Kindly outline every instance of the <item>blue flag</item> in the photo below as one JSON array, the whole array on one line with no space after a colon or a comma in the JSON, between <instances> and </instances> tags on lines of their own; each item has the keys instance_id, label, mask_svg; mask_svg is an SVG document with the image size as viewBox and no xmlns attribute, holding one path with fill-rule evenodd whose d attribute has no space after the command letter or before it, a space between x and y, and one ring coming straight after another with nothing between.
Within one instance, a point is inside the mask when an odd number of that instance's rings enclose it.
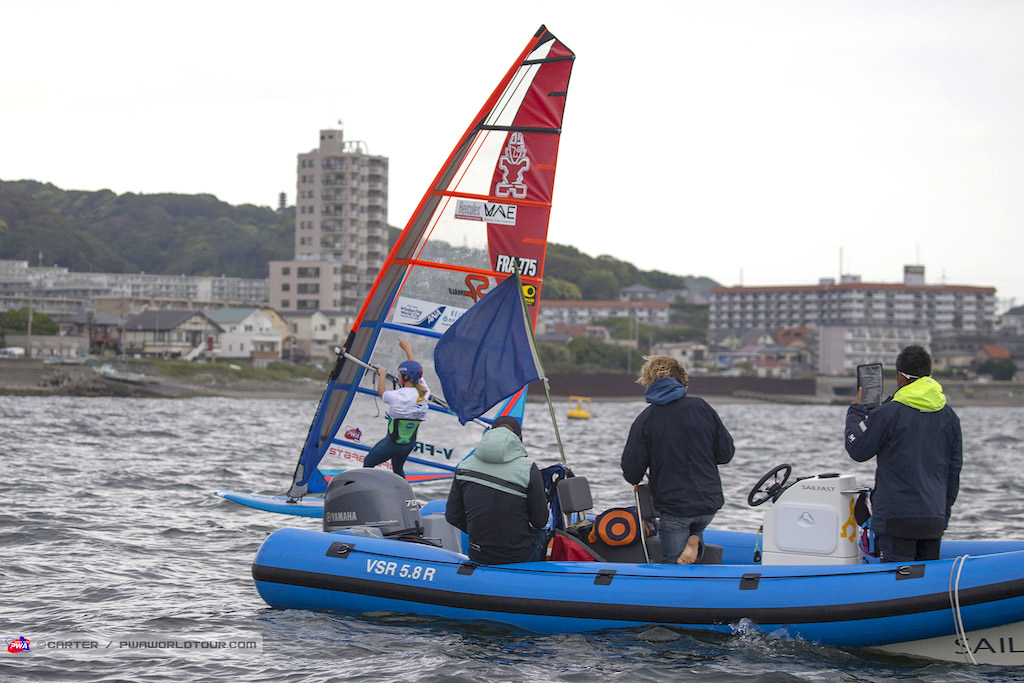
<instances>
[{"instance_id":1,"label":"blue flag","mask_svg":"<svg viewBox=\"0 0 1024 683\"><path fill-rule=\"evenodd\" d=\"M445 399L462 424L481 416L503 399L513 395L529 383L542 377L543 373L528 320L517 277L508 277L459 318L439 339L434 350L434 365Z\"/></svg>"}]
</instances>

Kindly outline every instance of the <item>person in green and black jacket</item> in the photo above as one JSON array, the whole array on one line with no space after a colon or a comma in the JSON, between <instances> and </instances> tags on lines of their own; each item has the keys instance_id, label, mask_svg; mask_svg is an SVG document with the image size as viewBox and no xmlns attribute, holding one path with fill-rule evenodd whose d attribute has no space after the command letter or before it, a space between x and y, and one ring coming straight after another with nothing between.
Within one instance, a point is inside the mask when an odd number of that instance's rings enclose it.
<instances>
[{"instance_id":1,"label":"person in green and black jacket","mask_svg":"<svg viewBox=\"0 0 1024 683\"><path fill-rule=\"evenodd\" d=\"M449 523L467 533L469 544L468 554L471 560L483 564L500 564L543 560L546 544L546 528L548 520L548 506L542 477L538 468L528 457L521 439L521 426L515 418L502 416L494 420L492 428L485 432L475 451L458 465L447 501L445 517Z\"/></svg>"}]
</instances>

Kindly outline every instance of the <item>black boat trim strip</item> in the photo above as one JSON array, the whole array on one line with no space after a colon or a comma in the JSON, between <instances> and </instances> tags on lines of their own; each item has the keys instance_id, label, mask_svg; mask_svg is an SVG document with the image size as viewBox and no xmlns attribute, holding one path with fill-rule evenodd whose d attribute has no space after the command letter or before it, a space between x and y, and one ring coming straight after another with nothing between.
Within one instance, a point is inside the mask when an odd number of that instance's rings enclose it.
<instances>
[{"instance_id":1,"label":"black boat trim strip","mask_svg":"<svg viewBox=\"0 0 1024 683\"><path fill-rule=\"evenodd\" d=\"M253 563L252 576L257 581L317 589L484 612L511 613L589 619L671 624L729 624L745 618L761 624L801 624L841 622L892 617L950 609L947 592L901 598L832 605L727 608L718 606L686 607L563 600L475 594L390 582L258 565ZM982 586L960 589L960 608L1024 596L1024 578Z\"/></svg>"}]
</instances>

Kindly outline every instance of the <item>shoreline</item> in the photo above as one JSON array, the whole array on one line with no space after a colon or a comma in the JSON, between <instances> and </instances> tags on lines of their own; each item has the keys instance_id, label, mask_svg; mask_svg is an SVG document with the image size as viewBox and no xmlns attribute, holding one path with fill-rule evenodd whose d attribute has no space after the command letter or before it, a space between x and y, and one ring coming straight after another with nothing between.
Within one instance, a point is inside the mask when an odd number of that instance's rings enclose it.
<instances>
[{"instance_id":1,"label":"shoreline","mask_svg":"<svg viewBox=\"0 0 1024 683\"><path fill-rule=\"evenodd\" d=\"M271 380L260 381L242 380L227 383L220 381L194 382L183 381L162 375L147 367L144 374L155 381L143 383L125 381L103 377L90 366L69 364L47 364L42 361L21 359L14 360L0 359L0 395L45 397L54 396L152 398L184 398L207 397L287 399L319 399L323 391L323 384L306 378L297 378L291 381Z\"/></svg>"},{"instance_id":2,"label":"shoreline","mask_svg":"<svg viewBox=\"0 0 1024 683\"><path fill-rule=\"evenodd\" d=\"M188 382L157 374L149 364L144 369L146 375L155 379L155 383L133 383L102 377L89 366L69 364L50 364L40 360L16 359L0 359L0 395L35 397L63 396L82 397L177 398L209 397L318 400L322 395L325 382L307 378L295 378L291 380L253 380ZM712 403L774 403L792 405L848 405L853 397L851 389L855 380L851 377L818 377L814 385L815 393L767 393L745 389L736 389L726 393L710 393L694 386L694 395L705 397ZM968 406L1016 407L1024 406L1024 384L1011 382L977 382L939 378L952 408ZM589 395L592 403L629 400L643 401L643 389L629 378L614 395ZM575 391L559 392L556 388L551 395L553 402L564 403ZM535 387L528 398L529 402L544 401L543 388Z\"/></svg>"}]
</instances>

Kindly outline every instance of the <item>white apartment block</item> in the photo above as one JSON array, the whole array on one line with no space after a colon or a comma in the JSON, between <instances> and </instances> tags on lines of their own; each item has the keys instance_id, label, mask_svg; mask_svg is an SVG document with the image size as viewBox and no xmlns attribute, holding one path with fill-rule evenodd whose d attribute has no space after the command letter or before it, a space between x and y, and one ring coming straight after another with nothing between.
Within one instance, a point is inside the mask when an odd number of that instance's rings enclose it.
<instances>
[{"instance_id":1,"label":"white apartment block","mask_svg":"<svg viewBox=\"0 0 1024 683\"><path fill-rule=\"evenodd\" d=\"M369 155L363 142L344 142L342 130L321 130L319 148L298 156L295 238L295 256L293 261L273 261L269 263L270 305L282 313L351 310L360 308L385 260L388 249L387 200L388 161L386 157Z\"/></svg>"},{"instance_id":2,"label":"white apartment block","mask_svg":"<svg viewBox=\"0 0 1024 683\"><path fill-rule=\"evenodd\" d=\"M858 276L844 276L839 284L831 280L823 280L816 286L712 287L709 317L709 334L713 335L722 330L773 329L780 326L821 328L838 325L857 325L902 327L922 327L934 333L950 330L979 333L991 332L997 322L995 288L954 285L925 285L923 266L905 266L903 284L862 283Z\"/></svg>"},{"instance_id":3,"label":"white apartment block","mask_svg":"<svg viewBox=\"0 0 1024 683\"><path fill-rule=\"evenodd\" d=\"M124 316L141 311L144 307L172 306L182 308L233 306L259 306L268 300L267 279L134 273L92 273L72 272L64 267L30 267L26 261L2 260L0 264L0 306L18 308L31 305L34 309L50 314L66 314L103 309L107 312L104 306L111 300L122 302L120 314Z\"/></svg>"},{"instance_id":4,"label":"white apartment block","mask_svg":"<svg viewBox=\"0 0 1024 683\"><path fill-rule=\"evenodd\" d=\"M593 324L597 321L614 318L631 318L640 323L651 325L666 326L669 321L669 304L665 302L643 301L627 301L541 300L537 329L541 334L554 333L556 324L579 325L584 326Z\"/></svg>"},{"instance_id":5,"label":"white apartment block","mask_svg":"<svg viewBox=\"0 0 1024 683\"><path fill-rule=\"evenodd\" d=\"M855 375L857 365L880 362L890 368L894 367L895 359L905 346L916 344L930 350L931 338L928 327L905 325L838 325L827 324L819 328L818 374L831 375Z\"/></svg>"}]
</instances>

